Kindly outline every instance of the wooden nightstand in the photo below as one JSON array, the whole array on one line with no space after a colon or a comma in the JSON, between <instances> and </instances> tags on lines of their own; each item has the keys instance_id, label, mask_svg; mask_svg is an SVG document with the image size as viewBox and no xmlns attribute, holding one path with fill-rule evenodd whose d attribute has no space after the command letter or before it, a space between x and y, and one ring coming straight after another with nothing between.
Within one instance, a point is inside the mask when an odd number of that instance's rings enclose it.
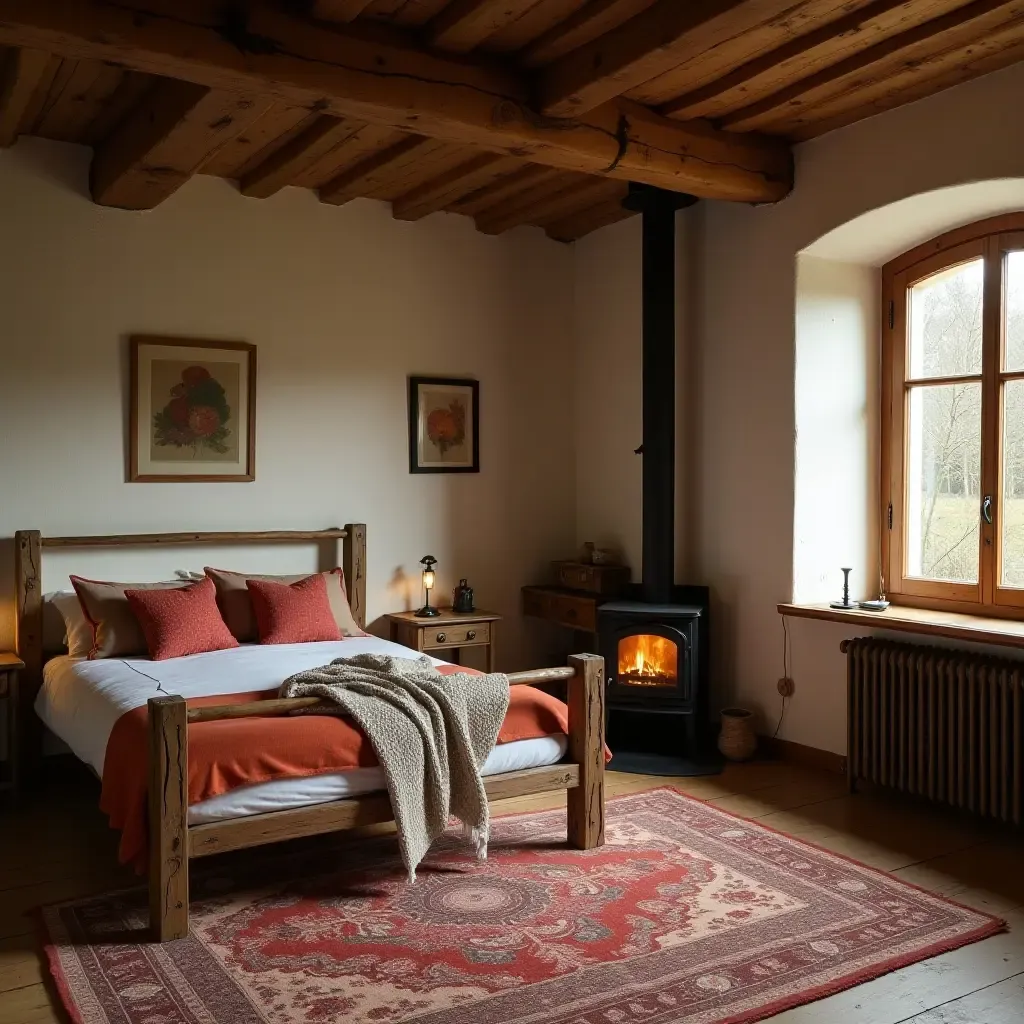
<instances>
[{"instance_id":1,"label":"wooden nightstand","mask_svg":"<svg viewBox=\"0 0 1024 1024\"><path fill-rule=\"evenodd\" d=\"M496 625L501 619L500 614L479 610L469 613L457 613L449 609L441 609L437 617L425 618L417 617L414 612L391 613L386 616L390 622L390 639L407 647L434 655L436 651L446 650L451 652L446 659L458 665L462 648L485 648L487 672L494 672L494 657Z\"/></svg>"},{"instance_id":2,"label":"wooden nightstand","mask_svg":"<svg viewBox=\"0 0 1024 1024\"><path fill-rule=\"evenodd\" d=\"M6 723L7 737L6 761L4 773L0 778L0 792L11 791L16 798L19 794L20 772L19 726L18 673L26 666L14 653L0 651L0 698Z\"/></svg>"}]
</instances>

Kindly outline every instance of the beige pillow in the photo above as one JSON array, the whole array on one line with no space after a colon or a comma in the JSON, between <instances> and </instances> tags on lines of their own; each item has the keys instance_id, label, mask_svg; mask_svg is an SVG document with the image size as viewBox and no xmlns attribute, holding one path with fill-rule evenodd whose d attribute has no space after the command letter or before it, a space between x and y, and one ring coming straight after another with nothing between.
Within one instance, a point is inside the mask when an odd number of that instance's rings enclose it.
<instances>
[{"instance_id":1,"label":"beige pillow","mask_svg":"<svg viewBox=\"0 0 1024 1024\"><path fill-rule=\"evenodd\" d=\"M205 571L215 584L220 611L231 632L240 643L258 642L258 628L250 594L246 585L247 580L269 581L287 584L293 584L316 574L278 575L247 574L206 567ZM319 574L325 577L331 610L342 636L366 636L355 621L347 599L343 572L339 567Z\"/></svg>"},{"instance_id":2,"label":"beige pillow","mask_svg":"<svg viewBox=\"0 0 1024 1024\"><path fill-rule=\"evenodd\" d=\"M87 657L93 646L93 628L86 616L79 598L74 590L55 592L44 596L44 651L48 653L66 647L69 655L76 658ZM58 645L53 642L56 637L55 623L51 624L51 617L60 618L61 641Z\"/></svg>"},{"instance_id":3,"label":"beige pillow","mask_svg":"<svg viewBox=\"0 0 1024 1024\"><path fill-rule=\"evenodd\" d=\"M150 583L123 583L88 580L72 575L71 580L86 617L92 626L93 642L88 654L90 659L137 655L148 656L148 649L145 637L125 594L126 589L145 590L179 588L189 585L186 581Z\"/></svg>"}]
</instances>

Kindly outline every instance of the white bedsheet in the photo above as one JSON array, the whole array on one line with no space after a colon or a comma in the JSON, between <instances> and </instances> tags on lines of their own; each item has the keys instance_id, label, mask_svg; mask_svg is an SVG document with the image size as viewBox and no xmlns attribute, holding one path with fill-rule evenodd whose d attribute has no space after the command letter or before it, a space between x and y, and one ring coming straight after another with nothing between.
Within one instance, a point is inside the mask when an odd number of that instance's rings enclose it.
<instances>
[{"instance_id":1,"label":"white bedsheet","mask_svg":"<svg viewBox=\"0 0 1024 1024\"><path fill-rule=\"evenodd\" d=\"M292 673L326 664L335 658L370 652L415 657L417 652L377 637L353 638L335 642L285 645L246 645L233 649L156 662L146 659L106 659L91 661L64 656L50 660L44 668L44 682L34 706L41 720L101 777L107 742L115 722L126 712L145 704L150 697L168 693L191 697L275 689ZM324 802L385 788L380 768L365 768L311 777L275 781L245 786L190 807L189 822L194 824ZM487 775L557 763L564 756L567 744L565 736L551 736L499 745L491 752L481 772Z\"/></svg>"}]
</instances>

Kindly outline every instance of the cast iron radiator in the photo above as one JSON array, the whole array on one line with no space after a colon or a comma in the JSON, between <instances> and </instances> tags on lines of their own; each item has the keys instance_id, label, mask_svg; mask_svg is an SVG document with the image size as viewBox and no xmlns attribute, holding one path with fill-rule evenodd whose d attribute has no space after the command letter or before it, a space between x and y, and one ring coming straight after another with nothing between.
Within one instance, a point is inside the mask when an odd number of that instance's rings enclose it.
<instances>
[{"instance_id":1,"label":"cast iron radiator","mask_svg":"<svg viewBox=\"0 0 1024 1024\"><path fill-rule=\"evenodd\" d=\"M848 771L851 790L862 779L1003 821L1021 824L1024 789L1024 663L954 650L864 638L843 641L841 649L848 657Z\"/></svg>"}]
</instances>

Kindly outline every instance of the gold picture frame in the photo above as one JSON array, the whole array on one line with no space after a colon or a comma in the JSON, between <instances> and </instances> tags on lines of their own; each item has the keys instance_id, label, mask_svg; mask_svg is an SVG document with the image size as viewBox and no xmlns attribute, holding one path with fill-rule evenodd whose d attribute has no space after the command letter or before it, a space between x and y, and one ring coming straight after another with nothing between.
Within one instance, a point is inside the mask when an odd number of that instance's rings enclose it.
<instances>
[{"instance_id":1,"label":"gold picture frame","mask_svg":"<svg viewBox=\"0 0 1024 1024\"><path fill-rule=\"evenodd\" d=\"M249 482L255 479L256 346L247 343L141 335L130 339L129 482Z\"/></svg>"}]
</instances>

